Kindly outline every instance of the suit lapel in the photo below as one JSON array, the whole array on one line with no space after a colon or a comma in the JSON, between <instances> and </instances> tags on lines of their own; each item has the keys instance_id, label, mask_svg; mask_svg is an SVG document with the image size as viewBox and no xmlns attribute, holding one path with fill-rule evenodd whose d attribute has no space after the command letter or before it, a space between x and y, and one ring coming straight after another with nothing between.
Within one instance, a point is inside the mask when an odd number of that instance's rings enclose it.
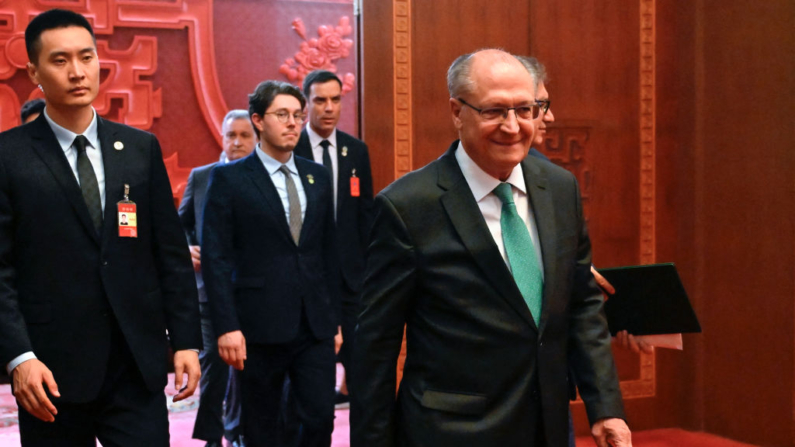
<instances>
[{"instance_id":1,"label":"suit lapel","mask_svg":"<svg viewBox=\"0 0 795 447\"><path fill-rule=\"evenodd\" d=\"M245 165L246 171L258 190L262 195L271 210L267 215L273 217L283 236L293 241L288 224L285 218L285 212L284 207L273 182L258 156L255 150L241 162Z\"/></svg>"},{"instance_id":2,"label":"suit lapel","mask_svg":"<svg viewBox=\"0 0 795 447\"><path fill-rule=\"evenodd\" d=\"M105 203L102 240L103 245L107 243L110 237L116 233L116 222L117 202L123 199L123 185L125 181L130 182L124 175L124 157L130 152L123 150L116 150L114 146L116 142L116 130L106 121L98 117L98 135L102 152L105 177ZM131 143L122 141L121 144L131 145Z\"/></svg>"},{"instance_id":3,"label":"suit lapel","mask_svg":"<svg viewBox=\"0 0 795 447\"><path fill-rule=\"evenodd\" d=\"M341 131L337 130L337 164L338 168L337 193L337 212L339 213L343 203L350 194L350 178L352 175L352 171L355 166L352 153L349 146L346 157L342 155L342 148L348 146L348 142L346 137Z\"/></svg>"},{"instance_id":4,"label":"suit lapel","mask_svg":"<svg viewBox=\"0 0 795 447\"><path fill-rule=\"evenodd\" d=\"M451 221L453 226L468 250L493 286L508 303L531 327L536 328L531 314L524 300L491 235L480 210L472 195L471 191L455 159L454 153L458 143L457 140L447 153L440 159L439 176L439 186L448 191L441 197L441 202Z\"/></svg>"},{"instance_id":5,"label":"suit lapel","mask_svg":"<svg viewBox=\"0 0 795 447\"><path fill-rule=\"evenodd\" d=\"M78 218L92 238L98 244L100 243L99 236L93 224L76 178L66 157L51 128L42 114L31 127L31 132L34 150L47 166L59 184L67 199L76 213Z\"/></svg>"},{"instance_id":6,"label":"suit lapel","mask_svg":"<svg viewBox=\"0 0 795 447\"><path fill-rule=\"evenodd\" d=\"M546 171L542 170L538 161L529 157L522 162L523 172L531 206L537 227L544 270L544 283L540 324L542 333L546 322L549 310L549 300L553 290L549 286L556 275L556 265L554 260L557 249L556 243L557 237L553 200L551 193L547 190L547 180Z\"/></svg>"},{"instance_id":7,"label":"suit lapel","mask_svg":"<svg viewBox=\"0 0 795 447\"><path fill-rule=\"evenodd\" d=\"M298 171L298 175L303 185L307 202L299 241L304 240L304 236L311 230L310 225L314 225L317 222L322 222L322 216L317 214L318 208L318 189L319 183L315 182L309 184L308 177L310 174L307 164L302 160L296 159L296 167Z\"/></svg>"}]
</instances>

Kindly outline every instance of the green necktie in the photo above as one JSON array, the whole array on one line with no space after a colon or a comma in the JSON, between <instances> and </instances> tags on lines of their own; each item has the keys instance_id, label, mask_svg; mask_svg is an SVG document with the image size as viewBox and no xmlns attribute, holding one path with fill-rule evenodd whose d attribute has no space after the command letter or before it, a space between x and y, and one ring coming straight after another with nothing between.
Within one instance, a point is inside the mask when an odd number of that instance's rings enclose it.
<instances>
[{"instance_id":1,"label":"green necktie","mask_svg":"<svg viewBox=\"0 0 795 447\"><path fill-rule=\"evenodd\" d=\"M492 191L502 202L501 221L500 219L503 242L514 279L530 311L537 326L539 325L542 304L543 278L538 265L535 249L527 227L519 215L513 199L511 185L507 183L501 183Z\"/></svg>"}]
</instances>

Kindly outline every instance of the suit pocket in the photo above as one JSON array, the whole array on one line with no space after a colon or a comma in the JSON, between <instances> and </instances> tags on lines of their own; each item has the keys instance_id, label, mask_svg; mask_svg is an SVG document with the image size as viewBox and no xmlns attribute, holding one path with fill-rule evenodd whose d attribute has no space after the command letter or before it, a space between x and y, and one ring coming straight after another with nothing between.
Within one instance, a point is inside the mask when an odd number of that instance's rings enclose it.
<instances>
[{"instance_id":1,"label":"suit pocket","mask_svg":"<svg viewBox=\"0 0 795 447\"><path fill-rule=\"evenodd\" d=\"M264 287L267 281L267 277L236 277L233 281L234 288L238 289L247 288L260 288Z\"/></svg>"},{"instance_id":2,"label":"suit pocket","mask_svg":"<svg viewBox=\"0 0 795 447\"><path fill-rule=\"evenodd\" d=\"M426 408L437 410L469 415L478 415L484 413L486 408L487 399L485 395L453 393L438 391L429 389L424 392L421 402L421 405Z\"/></svg>"}]
</instances>

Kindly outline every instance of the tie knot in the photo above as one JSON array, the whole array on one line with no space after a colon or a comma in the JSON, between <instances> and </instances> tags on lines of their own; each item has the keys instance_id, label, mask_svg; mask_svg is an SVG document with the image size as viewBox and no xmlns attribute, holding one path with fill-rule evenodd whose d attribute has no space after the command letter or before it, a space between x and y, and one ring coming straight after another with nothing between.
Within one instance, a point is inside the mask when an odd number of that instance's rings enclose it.
<instances>
[{"instance_id":1,"label":"tie knot","mask_svg":"<svg viewBox=\"0 0 795 447\"><path fill-rule=\"evenodd\" d=\"M320 144L323 148L325 150L326 150L330 147L331 143L327 140L325 139L321 141Z\"/></svg>"},{"instance_id":2,"label":"tie knot","mask_svg":"<svg viewBox=\"0 0 795 447\"><path fill-rule=\"evenodd\" d=\"M87 139L84 135L77 135L73 143L73 145L79 153L85 152L89 143Z\"/></svg>"},{"instance_id":3,"label":"tie knot","mask_svg":"<svg viewBox=\"0 0 795 447\"><path fill-rule=\"evenodd\" d=\"M503 182L498 185L492 192L500 199L503 204L509 204L514 203L511 185Z\"/></svg>"},{"instance_id":4,"label":"tie knot","mask_svg":"<svg viewBox=\"0 0 795 447\"><path fill-rule=\"evenodd\" d=\"M286 165L281 165L279 169L279 171L283 173L286 177L289 177L291 173L289 169Z\"/></svg>"}]
</instances>

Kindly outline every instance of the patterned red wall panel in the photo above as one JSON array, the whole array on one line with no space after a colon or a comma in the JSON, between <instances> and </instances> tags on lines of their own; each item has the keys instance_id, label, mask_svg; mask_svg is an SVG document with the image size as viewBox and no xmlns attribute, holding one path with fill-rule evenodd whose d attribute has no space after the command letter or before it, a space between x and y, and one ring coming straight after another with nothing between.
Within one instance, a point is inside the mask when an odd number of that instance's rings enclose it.
<instances>
[{"instance_id":1,"label":"patterned red wall panel","mask_svg":"<svg viewBox=\"0 0 795 447\"><path fill-rule=\"evenodd\" d=\"M24 69L27 59L24 47L24 30L31 18L40 12L55 7L72 9L88 17L95 29L102 72L101 91L94 105L101 116L154 132L161 141L175 197L180 198L190 168L217 160L220 150L222 118L230 108L247 108L247 96L262 79L277 79L300 83L300 76L289 79L290 71L279 68L291 59L296 67L302 60L296 53L316 54L322 49L330 60L323 66L337 71L347 83L340 128L357 134L357 107L355 41L351 20L353 9L351 0L304 1L190 0L78 0L74 1L16 0L0 2L0 78L5 84L0 91L0 131L19 124L18 110L21 102L41 95L27 79ZM302 34L293 29L296 24L303 24Z\"/></svg>"}]
</instances>

